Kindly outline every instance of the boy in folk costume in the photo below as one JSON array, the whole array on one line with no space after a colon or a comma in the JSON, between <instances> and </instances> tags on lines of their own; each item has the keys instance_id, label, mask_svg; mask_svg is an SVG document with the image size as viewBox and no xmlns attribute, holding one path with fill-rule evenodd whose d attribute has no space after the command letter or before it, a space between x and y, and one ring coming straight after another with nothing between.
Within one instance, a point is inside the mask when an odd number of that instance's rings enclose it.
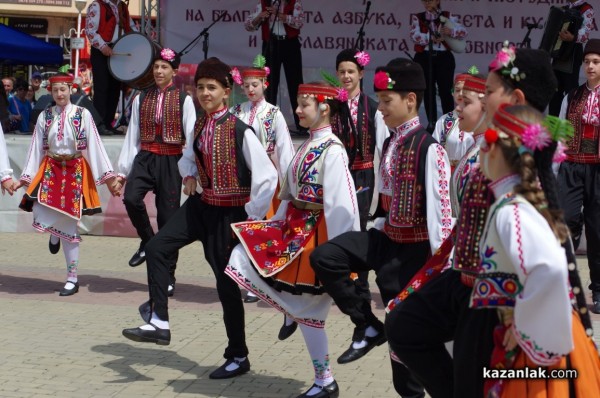
<instances>
[{"instance_id":1,"label":"boy in folk costume","mask_svg":"<svg viewBox=\"0 0 600 398\"><path fill-rule=\"evenodd\" d=\"M415 289L410 294L397 296L388 307L386 330L392 350L399 360L413 372L432 397L451 397L480 398L483 394L482 367L488 365L493 346L492 335L498 321L495 311L490 309L472 310L468 305L475 275L481 262L479 244L488 209L495 199L488 186L489 182L479 170L479 146L482 141L479 137L474 148L468 152L458 165L453 177L452 201L460 203L456 225L450 240L441 245L447 250L434 256L435 268L441 271L447 265L449 257L453 268L422 282L416 287L411 283L406 289ZM542 111L546 108L556 88L556 80L552 70L550 56L543 50L515 49L506 42L491 64L485 87L484 105L487 116L485 126L502 103L529 104ZM452 357L448 352L443 343L454 340ZM479 84L475 84L473 92L483 91ZM458 329L459 322L470 327Z\"/></svg>"},{"instance_id":2,"label":"boy in folk costume","mask_svg":"<svg viewBox=\"0 0 600 398\"><path fill-rule=\"evenodd\" d=\"M245 339L244 309L239 286L223 273L236 242L229 224L249 219L256 220L263 219L268 209L277 184L277 173L261 144L251 128L229 112L226 103L233 85L230 67L214 57L201 62L198 66L195 77L197 90L196 94L205 114L196 121L193 144L187 146L178 164L180 173L184 178L184 193L190 195L188 199L150 241L146 247L146 259L148 267L150 300L140 306L140 313L146 324L140 327L122 330L124 336L135 341L168 345L171 339L168 308L169 261L179 249L198 240L202 242L206 260L215 274L217 292L223 308L223 316L228 342L224 355L226 362L208 376L212 379L222 379L238 376L249 371L248 350ZM196 191L198 181L203 189L199 195Z\"/></svg>"},{"instance_id":3,"label":"boy in folk costume","mask_svg":"<svg viewBox=\"0 0 600 398\"><path fill-rule=\"evenodd\" d=\"M265 101L265 91L268 87L267 78L270 72L265 59L261 54L254 59L253 67L243 69L240 74L235 67L233 75L236 83L242 85L248 101L230 108L230 112L252 127L278 172L278 187L282 186L284 176L294 154L294 148L285 119L279 108ZM267 220L272 217L279 205L278 191L276 191L271 207L267 213ZM249 292L244 300L248 304L259 300L253 293Z\"/></svg>"},{"instance_id":4,"label":"boy in folk costume","mask_svg":"<svg viewBox=\"0 0 600 398\"><path fill-rule=\"evenodd\" d=\"M375 152L380 159L384 142L390 134L381 114L377 109L377 102L361 92L360 84L364 75L364 68L370 61L369 53L352 49L344 49L336 56L336 73L339 81L348 94L346 104L332 120L332 127L333 131L343 143L346 148L349 159L351 172L357 192L357 196L360 218L361 231L365 231L369 217L369 213L375 189L375 179L374 166ZM370 299L368 272L360 272L355 282L359 292Z\"/></svg>"},{"instance_id":5,"label":"boy in folk costume","mask_svg":"<svg viewBox=\"0 0 600 398\"><path fill-rule=\"evenodd\" d=\"M33 227L39 231L50 233L49 249L52 254L57 254L62 244L67 266L67 282L60 292L60 296L69 296L78 292L79 288L77 272L79 260L79 243L81 239L78 230L78 222L83 215L92 215L102 212L96 186L106 183L113 196L120 195L116 186L116 176L98 133L91 114L84 108L71 104L70 99L73 77L62 74L58 74L49 79L52 95L56 105L48 108L39 115L33 134L25 164L17 188L24 185L29 186L19 208L33 213ZM83 157L84 149L87 155Z\"/></svg>"},{"instance_id":6,"label":"boy in folk costume","mask_svg":"<svg viewBox=\"0 0 600 398\"><path fill-rule=\"evenodd\" d=\"M374 81L374 87L379 99L379 109L387 126L392 130L392 135L386 142L380 166L380 204L387 216L376 219L374 228L364 232L347 232L318 247L311 256L311 264L317 276L342 312L349 315L355 327L351 345L338 359L338 363L347 363L361 358L375 346L383 344L386 340L382 324L373 313L369 301L359 295L349 277L351 272L374 270L384 304L402 289L449 234L453 222L448 194L450 167L445 151L420 124L418 110L425 88L425 81L422 69L417 63L403 59L397 59L386 66L377 68ZM411 394L422 394L422 389L416 386L409 386L409 374L403 366L394 369L394 383L402 384L406 388L402 393Z\"/></svg>"},{"instance_id":7,"label":"boy in folk costume","mask_svg":"<svg viewBox=\"0 0 600 398\"><path fill-rule=\"evenodd\" d=\"M567 142L566 161L560 165L558 180L561 200L566 222L572 234L575 248L579 245L584 223L587 243L587 255L591 282L589 287L592 292L592 312L600 314L600 207L597 200L600 195L600 188L597 183L600 171L600 39L589 39L584 51L584 69L587 79L585 83L565 96L559 117L568 119L575 128L575 136Z\"/></svg>"},{"instance_id":8,"label":"boy in folk costume","mask_svg":"<svg viewBox=\"0 0 600 398\"><path fill-rule=\"evenodd\" d=\"M346 94L343 90L323 83L300 84L297 113L302 127L309 129L311 137L301 145L286 172L280 196L282 200L277 213L271 220L232 225L242 244L235 247L225 272L242 286L253 291L263 300L299 324L315 371L314 385L299 397L327 398L337 396L340 391L330 369L325 322L331 306L331 297L326 294L310 265L309 256L315 247L344 232L359 229L358 209L356 205L356 195L348 167L348 159L342 143L333 133L330 124L330 117L340 110Z\"/></svg>"},{"instance_id":9,"label":"boy in folk costume","mask_svg":"<svg viewBox=\"0 0 600 398\"><path fill-rule=\"evenodd\" d=\"M173 80L179 66L180 58L172 49L164 48L157 55L153 64L154 86L144 91L134 99L132 106L132 116L118 162L119 190L125 181L124 203L129 217L141 240L140 246L128 262L133 268L145 262L145 245L154 235L144 200L147 193L153 191L155 195L158 229L162 228L180 206L182 178L177 167L177 163L181 157L184 146L191 143L196 114L192 98L174 84ZM170 262L170 270L169 297L175 292L175 270L179 253L175 253Z\"/></svg>"}]
</instances>

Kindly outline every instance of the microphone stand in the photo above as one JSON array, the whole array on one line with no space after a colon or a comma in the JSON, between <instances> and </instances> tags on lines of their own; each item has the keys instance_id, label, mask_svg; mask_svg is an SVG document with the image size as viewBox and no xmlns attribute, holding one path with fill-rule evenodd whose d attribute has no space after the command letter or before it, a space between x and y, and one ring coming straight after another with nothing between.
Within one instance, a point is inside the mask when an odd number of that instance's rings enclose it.
<instances>
[{"instance_id":1,"label":"microphone stand","mask_svg":"<svg viewBox=\"0 0 600 398\"><path fill-rule=\"evenodd\" d=\"M275 0L273 1L267 1L267 6L273 6L277 11L269 29L269 35L268 42L264 43L263 50L263 56L265 57L267 64L272 71L274 71L274 64L278 63L280 69L282 65L275 61L278 55L277 52L277 46L273 37L274 27L277 21L281 0ZM277 91L275 91L275 87L269 86L272 88L266 93L267 101L270 103L275 104L277 95L278 94L279 86L277 87ZM270 85L270 76L268 79ZM264 21L263 24L268 22Z\"/></svg>"},{"instance_id":2,"label":"microphone stand","mask_svg":"<svg viewBox=\"0 0 600 398\"><path fill-rule=\"evenodd\" d=\"M357 48L360 52L364 50L364 35L365 37L364 27L367 21L370 7L371 3L370 1L367 1L365 12L362 24L358 32L357 31L358 35L356 43L357 44Z\"/></svg>"},{"instance_id":3,"label":"microphone stand","mask_svg":"<svg viewBox=\"0 0 600 398\"><path fill-rule=\"evenodd\" d=\"M204 57L205 61L207 58L209 43L209 39L208 41L209 34L208 32L210 28L218 22L222 20L227 13L227 11L225 11L220 14L218 18L212 22L209 26L205 28L183 49L179 52L180 56L187 54L193 47L199 38L203 36L203 48Z\"/></svg>"},{"instance_id":4,"label":"microphone stand","mask_svg":"<svg viewBox=\"0 0 600 398\"><path fill-rule=\"evenodd\" d=\"M524 48L530 49L531 47L531 43L530 34L532 30L538 28L538 24L529 24L528 22L527 27L527 32L522 42L521 43L521 47Z\"/></svg>"}]
</instances>

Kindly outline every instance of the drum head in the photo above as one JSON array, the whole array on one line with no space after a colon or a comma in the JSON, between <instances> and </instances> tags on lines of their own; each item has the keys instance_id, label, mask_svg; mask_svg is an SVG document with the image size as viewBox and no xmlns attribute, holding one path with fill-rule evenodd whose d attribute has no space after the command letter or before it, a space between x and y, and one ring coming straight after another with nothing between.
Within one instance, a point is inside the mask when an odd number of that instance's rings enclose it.
<instances>
[{"instance_id":1,"label":"drum head","mask_svg":"<svg viewBox=\"0 0 600 398\"><path fill-rule=\"evenodd\" d=\"M156 45L143 35L138 33L131 33L120 38L115 44L112 50L113 54L109 59L109 70L114 78L125 83L131 83L144 76L152 67L156 49Z\"/></svg>"}]
</instances>

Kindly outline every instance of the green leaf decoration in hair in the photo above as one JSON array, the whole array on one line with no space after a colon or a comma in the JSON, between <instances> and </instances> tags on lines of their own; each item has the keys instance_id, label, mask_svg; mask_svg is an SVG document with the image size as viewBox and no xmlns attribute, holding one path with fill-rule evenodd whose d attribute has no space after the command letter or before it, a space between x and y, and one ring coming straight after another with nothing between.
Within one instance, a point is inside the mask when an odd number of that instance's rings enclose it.
<instances>
[{"instance_id":1,"label":"green leaf decoration in hair","mask_svg":"<svg viewBox=\"0 0 600 398\"><path fill-rule=\"evenodd\" d=\"M58 68L58 72L64 73L68 73L69 69L69 65L67 64L64 65Z\"/></svg>"},{"instance_id":2,"label":"green leaf decoration in hair","mask_svg":"<svg viewBox=\"0 0 600 398\"><path fill-rule=\"evenodd\" d=\"M322 77L325 81L333 86L338 88L342 86L337 77L321 69L320 73Z\"/></svg>"},{"instance_id":3,"label":"green leaf decoration in hair","mask_svg":"<svg viewBox=\"0 0 600 398\"><path fill-rule=\"evenodd\" d=\"M262 54L258 54L254 59L253 63L253 67L258 68L264 68L266 65L266 59Z\"/></svg>"},{"instance_id":4,"label":"green leaf decoration in hair","mask_svg":"<svg viewBox=\"0 0 600 398\"><path fill-rule=\"evenodd\" d=\"M472 75L476 75L480 73L479 69L474 65L467 70L468 75L469 74Z\"/></svg>"},{"instance_id":5,"label":"green leaf decoration in hair","mask_svg":"<svg viewBox=\"0 0 600 398\"><path fill-rule=\"evenodd\" d=\"M549 115L544 118L543 124L547 129L551 136L554 141L558 141L562 142L574 136L574 128L570 121L553 116Z\"/></svg>"}]
</instances>

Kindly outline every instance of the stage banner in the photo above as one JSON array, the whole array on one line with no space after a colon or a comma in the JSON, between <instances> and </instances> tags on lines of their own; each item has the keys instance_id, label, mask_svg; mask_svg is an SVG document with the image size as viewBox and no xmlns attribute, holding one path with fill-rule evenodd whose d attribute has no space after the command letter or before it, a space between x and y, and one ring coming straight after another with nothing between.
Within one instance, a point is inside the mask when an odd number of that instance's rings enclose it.
<instances>
[{"instance_id":1,"label":"stage banner","mask_svg":"<svg viewBox=\"0 0 600 398\"><path fill-rule=\"evenodd\" d=\"M354 0L334 1L302 0L305 13L305 22L300 35L305 76L321 68L331 71L335 68L335 56L341 50L355 45L359 30L364 21L366 8L370 4L368 16L364 28L365 49L371 56L372 61L367 70L365 89L372 85L372 76L368 72L396 57L414 56L414 44L410 38L410 26L411 16L424 10L423 2L419 0ZM247 31L243 23L255 9L260 0L177 0L175 8L173 1L161 1L161 33L165 45L177 51L182 50L206 28L218 20L208 31L207 55L219 57L228 64L240 66L249 65L256 54L261 53L262 43L260 31ZM455 15L468 31L464 53L455 53L457 73L466 70L473 65L486 72L488 64L506 39L518 47L525 45L528 24L538 25L529 35L532 48L538 48L543 34L542 26L552 6L564 6L568 0L441 0L441 9ZM201 36L183 58L183 63L196 64L204 58L203 41ZM598 28L595 22L591 37L598 37Z\"/></svg>"}]
</instances>

